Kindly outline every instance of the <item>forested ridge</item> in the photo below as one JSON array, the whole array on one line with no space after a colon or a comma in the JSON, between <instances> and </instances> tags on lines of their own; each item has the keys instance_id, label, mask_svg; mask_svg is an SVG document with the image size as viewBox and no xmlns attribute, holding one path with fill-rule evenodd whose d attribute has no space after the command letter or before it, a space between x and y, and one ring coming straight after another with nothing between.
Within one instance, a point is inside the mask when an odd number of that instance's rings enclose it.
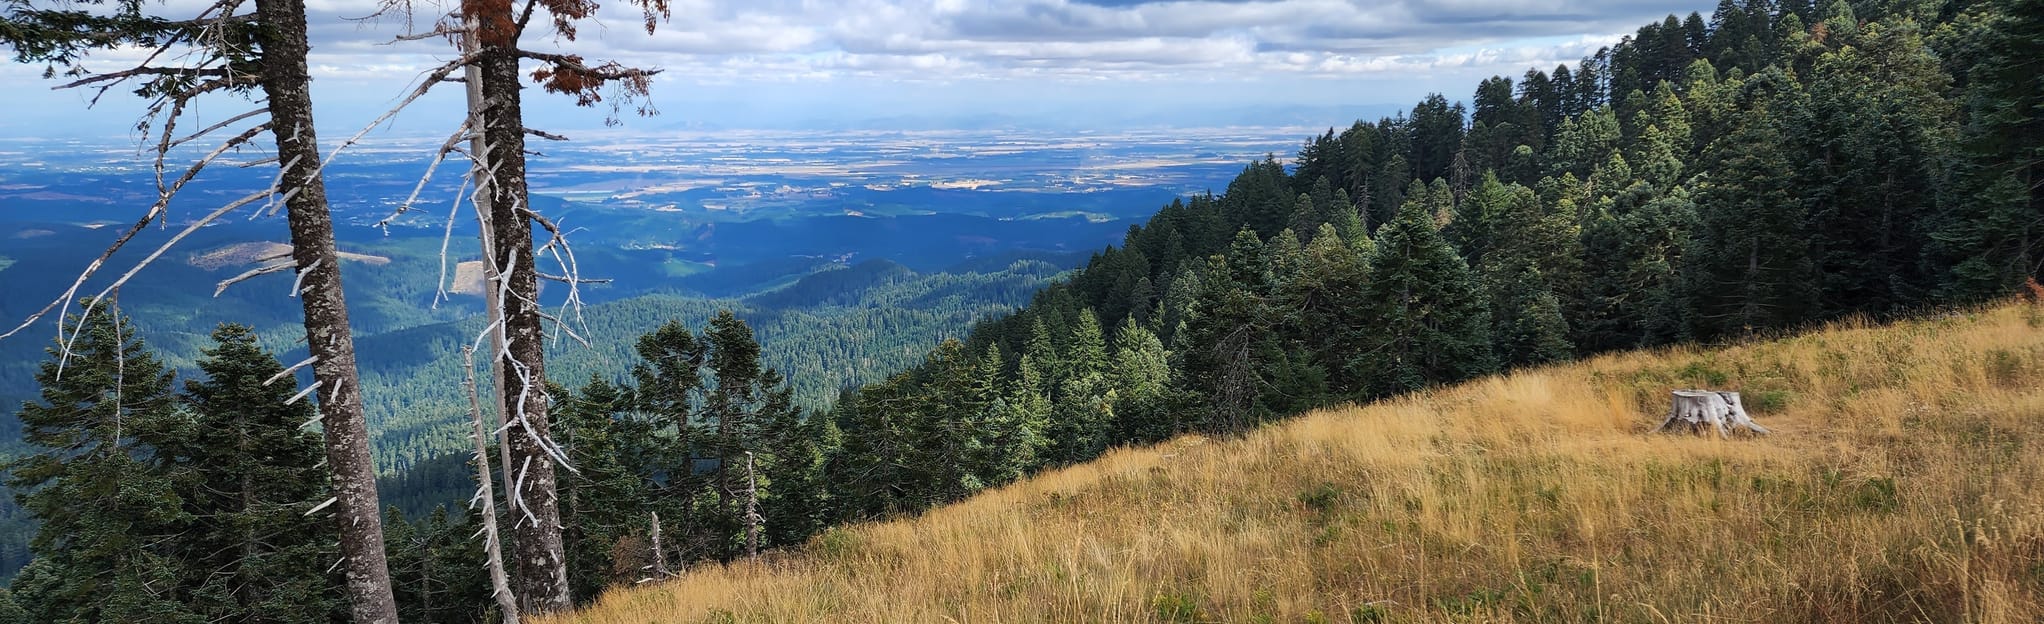
<instances>
[{"instance_id":1,"label":"forested ridge","mask_svg":"<svg viewBox=\"0 0 2044 624\"><path fill-rule=\"evenodd\" d=\"M1022 310L937 349L921 366L848 396L831 414L845 445L829 473L861 475L845 483L839 517L856 518L920 510L1036 469L1090 459L1110 446L1151 442L1184 432L1228 433L1318 406L1370 400L1501 371L1620 349L1737 339L1853 315L1880 317L2007 296L2037 272L2044 91L2044 3L1824 3L1721 3L1711 16L1670 17L1577 64L1483 81L1469 106L1431 95L1404 114L1309 138L1289 168L1271 159L1249 165L1222 193L1174 202Z\"/></svg>"},{"instance_id":2,"label":"forested ridge","mask_svg":"<svg viewBox=\"0 0 2044 624\"><path fill-rule=\"evenodd\" d=\"M943 343L908 370L841 395L827 410L802 408L803 363L776 370L741 316L722 312L696 329L673 321L643 336L616 369L554 379L554 433L568 456L558 495L574 598L585 601L606 587L803 542L832 524L918 512L1047 468L1090 460L1111 447L1152 442L1183 433L1231 434L1315 407L1385 398L1421 388L1618 349L1737 339L1854 315L1880 317L2007 296L2036 274L2044 179L2044 1L1724 3L1709 16L1670 17L1575 65L1483 81L1467 106L1434 94L1403 114L1310 137L1292 162L1252 162L1225 190L1174 201L1068 279L1038 291L1029 306ZM28 621L182 610L166 602L110 602L95 592L111 583L201 591L199 554L96 532L110 558L74 559L43 537L12 598ZM180 507L178 437L99 435L122 418L64 421L62 405L88 403L90 375L63 377L45 367L43 410L24 413L38 446L64 448L53 427L121 441L113 452L51 458L25 479L164 478L160 498L135 501L139 535L178 535L207 514ZM463 511L440 511L388 531L394 583L406 622L477 622L492 609L480 548ZM22 500L46 523L82 510L30 482ZM120 328L103 316L78 320L109 354L123 345ZM889 270L829 276L819 290L885 283ZM202 399L163 413L207 414ZM257 607L223 598L218 614ZM294 495L301 510L324 496ZM330 617L307 607L304 622Z\"/></svg>"}]
</instances>

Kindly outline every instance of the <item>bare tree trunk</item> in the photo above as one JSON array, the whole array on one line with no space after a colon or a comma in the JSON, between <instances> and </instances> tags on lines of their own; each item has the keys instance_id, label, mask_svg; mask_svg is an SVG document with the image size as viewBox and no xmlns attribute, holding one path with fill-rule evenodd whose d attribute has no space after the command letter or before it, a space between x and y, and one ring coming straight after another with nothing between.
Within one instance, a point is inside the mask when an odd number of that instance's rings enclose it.
<instances>
[{"instance_id":1,"label":"bare tree trunk","mask_svg":"<svg viewBox=\"0 0 2044 624\"><path fill-rule=\"evenodd\" d=\"M481 513L485 542L487 565L494 597L503 615L503 624L519 624L518 611L515 596L510 588L503 563L500 536L486 443L487 434L483 424L483 415L475 381L473 349L464 347L463 353L466 376L466 388L469 400L479 488L478 498L482 505Z\"/></svg>"},{"instance_id":2,"label":"bare tree trunk","mask_svg":"<svg viewBox=\"0 0 2044 624\"><path fill-rule=\"evenodd\" d=\"M651 530L651 543L654 560L653 567L656 578L666 579L670 574L665 559L661 536L661 526L657 512L652 512L650 520Z\"/></svg>"},{"instance_id":3,"label":"bare tree trunk","mask_svg":"<svg viewBox=\"0 0 2044 624\"><path fill-rule=\"evenodd\" d=\"M504 398L503 409L509 448L507 467L514 472L510 487L514 508L513 547L517 585L523 613L544 614L568 609L571 603L558 505L554 455L549 449L549 416L541 322L525 174L524 131L520 97L521 81L516 25L508 2L467 2L463 13L479 23L481 94L484 98L482 137L486 145L483 158L489 168L488 193L492 254L500 264L500 283L487 285L500 293L502 342L495 346Z\"/></svg>"},{"instance_id":4,"label":"bare tree trunk","mask_svg":"<svg viewBox=\"0 0 2044 624\"><path fill-rule=\"evenodd\" d=\"M322 162L317 143L309 87L304 0L256 0L257 19L262 24L263 88L268 98L282 175L280 188L287 210L293 258L300 273L300 292L309 353L316 358L313 369L333 490L349 601L354 621L360 624L397 624L397 613L387 566L377 488L361 401L354 350L327 198L320 170Z\"/></svg>"},{"instance_id":5,"label":"bare tree trunk","mask_svg":"<svg viewBox=\"0 0 2044 624\"><path fill-rule=\"evenodd\" d=\"M745 451L747 463L746 519L746 546L748 558L756 559L758 555L759 542L763 518L758 510L758 503L755 467L755 455L750 451Z\"/></svg>"},{"instance_id":6,"label":"bare tree trunk","mask_svg":"<svg viewBox=\"0 0 2044 624\"><path fill-rule=\"evenodd\" d=\"M728 561L733 558L729 537L730 527L725 524L732 516L733 481L730 474L732 466L730 426L737 408L727 399L723 405L714 408L718 418L715 453L718 459L715 480L716 504L716 529L721 535L716 536L716 555L720 561Z\"/></svg>"}]
</instances>

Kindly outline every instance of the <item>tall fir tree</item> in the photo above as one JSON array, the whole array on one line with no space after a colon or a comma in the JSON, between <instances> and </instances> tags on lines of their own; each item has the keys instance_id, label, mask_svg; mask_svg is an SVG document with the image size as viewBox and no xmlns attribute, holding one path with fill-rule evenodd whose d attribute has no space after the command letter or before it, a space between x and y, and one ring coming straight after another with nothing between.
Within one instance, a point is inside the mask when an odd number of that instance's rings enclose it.
<instances>
[{"instance_id":1,"label":"tall fir tree","mask_svg":"<svg viewBox=\"0 0 2044 624\"><path fill-rule=\"evenodd\" d=\"M1792 75L1779 69L1771 69L1745 83L1743 97L1747 114L1739 127L1718 141L1716 171L1698 197L1699 226L1685 255L1689 266L1687 292L1694 309L1692 324L1706 335L1739 334L1804 322L1815 317L1820 275L1809 248L1814 237L1790 150L1791 118L1787 113L1801 106L1805 93Z\"/></svg>"},{"instance_id":2,"label":"tall fir tree","mask_svg":"<svg viewBox=\"0 0 2044 624\"><path fill-rule=\"evenodd\" d=\"M285 370L272 354L259 346L256 334L248 326L225 324L217 328L197 364L205 379L188 381L183 395L192 415L160 451L173 464L180 492L193 522L173 545L192 591L189 605L212 621L303 623L334 621L346 613L337 577L322 573L340 554L332 519L304 517L330 496L320 436L304 426L316 413L307 402L291 400L295 385L274 382Z\"/></svg>"},{"instance_id":3,"label":"tall fir tree","mask_svg":"<svg viewBox=\"0 0 2044 624\"><path fill-rule=\"evenodd\" d=\"M41 523L31 546L37 560L14 583L15 598L35 621L56 623L129 622L204 623L208 617L194 609L182 580L191 573L167 546L190 528L193 518L160 447L184 425L172 387L172 375L134 334L134 327L105 301L86 301L84 313L64 320L68 331L35 373L41 388L40 400L23 404L18 414L31 453L7 463L7 483L19 504Z\"/></svg>"},{"instance_id":4,"label":"tall fir tree","mask_svg":"<svg viewBox=\"0 0 2044 624\"><path fill-rule=\"evenodd\" d=\"M1496 367L1492 355L1488 303L1466 263L1437 229L1430 206L1443 202L1439 197L1449 191L1439 187L1423 191L1417 185L1399 217L1378 231L1368 265L1369 279L1364 298L1370 306L1367 317L1373 330L1366 349L1350 363L1359 378L1367 380L1373 395L1391 395L1440 383L1456 381L1491 372Z\"/></svg>"}]
</instances>

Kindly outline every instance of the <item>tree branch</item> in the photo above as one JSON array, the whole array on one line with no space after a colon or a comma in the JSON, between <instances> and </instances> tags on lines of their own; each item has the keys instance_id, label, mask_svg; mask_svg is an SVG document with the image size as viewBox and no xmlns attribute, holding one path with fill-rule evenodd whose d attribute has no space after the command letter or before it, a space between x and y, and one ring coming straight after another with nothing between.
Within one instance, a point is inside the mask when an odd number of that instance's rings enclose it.
<instances>
[{"instance_id":1,"label":"tree branch","mask_svg":"<svg viewBox=\"0 0 2044 624\"><path fill-rule=\"evenodd\" d=\"M395 219L409 211L426 185L429 183L438 167L444 162L448 154L468 135L469 123L465 120L457 129L440 147L410 194L394 213L377 222L374 226L383 230L386 236L389 234L388 225Z\"/></svg>"}]
</instances>

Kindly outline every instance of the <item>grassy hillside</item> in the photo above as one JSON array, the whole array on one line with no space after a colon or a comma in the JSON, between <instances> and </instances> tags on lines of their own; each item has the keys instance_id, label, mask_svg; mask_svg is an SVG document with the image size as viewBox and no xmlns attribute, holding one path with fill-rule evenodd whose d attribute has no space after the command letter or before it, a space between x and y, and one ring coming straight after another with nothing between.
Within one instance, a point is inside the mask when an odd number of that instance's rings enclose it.
<instances>
[{"instance_id":1,"label":"grassy hillside","mask_svg":"<svg viewBox=\"0 0 2044 624\"><path fill-rule=\"evenodd\" d=\"M1370 406L1313 413L1232 440L1183 438L1156 447L1115 451L1095 462L1047 473L914 519L832 530L799 550L759 562L693 569L677 581L615 592L580 614L546 622L1531 622L2044 621L2044 309L2020 305L1886 327L1846 324L1795 338L1712 350L1690 348L1618 355L1474 382ZM1649 435L1673 387L1738 388L1773 437L1731 440Z\"/></svg>"}]
</instances>

